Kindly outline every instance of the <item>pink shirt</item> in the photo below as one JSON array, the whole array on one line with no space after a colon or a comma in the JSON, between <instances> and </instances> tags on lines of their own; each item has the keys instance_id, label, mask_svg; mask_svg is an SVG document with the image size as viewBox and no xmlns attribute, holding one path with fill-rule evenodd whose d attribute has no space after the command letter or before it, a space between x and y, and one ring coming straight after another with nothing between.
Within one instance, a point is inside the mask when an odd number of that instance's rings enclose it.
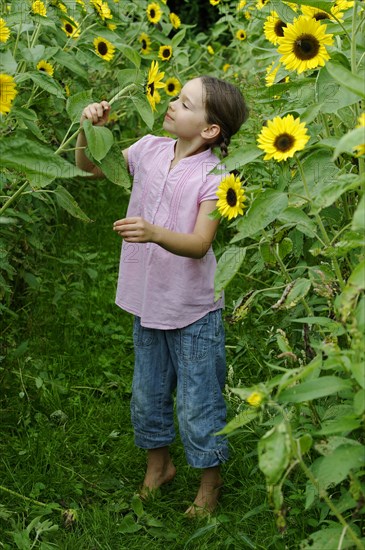
<instances>
[{"instance_id":1,"label":"pink shirt","mask_svg":"<svg viewBox=\"0 0 365 550\"><path fill-rule=\"evenodd\" d=\"M176 255L153 243L131 243L123 242L120 264L116 300L116 304L125 310L140 317L142 326L160 329L172 329L184 327L199 319L209 312L223 307L223 294L218 301L214 302L214 278L216 266L216 260L211 247L202 259L194 259ZM126 217L140 216L151 223L165 227L176 232L191 233L195 226L200 203L206 200L217 200L216 191L223 174L208 174L220 162L210 149L183 159L170 171L170 164L174 157L175 139L148 135L131 146L128 150L128 160L130 172L135 177Z\"/></svg>"}]
</instances>

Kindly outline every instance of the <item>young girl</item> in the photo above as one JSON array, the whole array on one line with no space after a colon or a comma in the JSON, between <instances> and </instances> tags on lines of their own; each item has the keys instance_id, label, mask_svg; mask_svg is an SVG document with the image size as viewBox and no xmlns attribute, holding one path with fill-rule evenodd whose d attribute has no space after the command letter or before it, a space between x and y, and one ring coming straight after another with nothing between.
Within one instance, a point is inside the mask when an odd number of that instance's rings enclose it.
<instances>
[{"instance_id":1,"label":"young girl","mask_svg":"<svg viewBox=\"0 0 365 550\"><path fill-rule=\"evenodd\" d=\"M219 466L228 459L228 443L224 437L214 435L226 424L226 410L222 392L225 379L224 331L222 321L223 296L214 301L214 278L216 262L211 246L219 222L209 217L217 202L216 192L223 175L210 173L220 162L211 149L218 146L225 157L231 136L236 133L249 114L238 88L212 77L202 76L186 83L179 96L170 103L162 127L178 139L147 135L122 152L134 181L126 217L115 222L113 228L123 239L116 302L122 308L134 315L135 365L131 405L131 413L136 445L147 450L147 467L142 489L142 497L174 478L176 470L169 453L169 446L175 438L173 415L173 393L176 389L176 408L180 435L188 463L193 467L202 469L201 483L194 501L185 513L192 515L213 512L222 482ZM106 101L87 106L83 112L80 123L87 119L98 126L107 122L110 106ZM85 137L82 131L78 138L76 160L79 167L99 177L103 174L84 154Z\"/></svg>"}]
</instances>

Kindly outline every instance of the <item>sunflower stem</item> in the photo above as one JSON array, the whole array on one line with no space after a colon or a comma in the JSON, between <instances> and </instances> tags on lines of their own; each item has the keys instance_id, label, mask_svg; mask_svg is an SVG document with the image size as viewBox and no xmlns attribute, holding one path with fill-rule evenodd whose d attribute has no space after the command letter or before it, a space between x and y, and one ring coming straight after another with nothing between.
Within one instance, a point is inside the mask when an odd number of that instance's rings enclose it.
<instances>
[{"instance_id":1,"label":"sunflower stem","mask_svg":"<svg viewBox=\"0 0 365 550\"><path fill-rule=\"evenodd\" d=\"M1 208L0 211L0 215L2 215L8 207L10 207L13 202L22 194L29 184L28 180L27 182L26 180L19 188L5 203Z\"/></svg>"},{"instance_id":2,"label":"sunflower stem","mask_svg":"<svg viewBox=\"0 0 365 550\"><path fill-rule=\"evenodd\" d=\"M137 88L137 85L134 83L132 83L123 88L109 100L109 104L111 105L121 98L122 97L126 95L135 88Z\"/></svg>"},{"instance_id":3,"label":"sunflower stem","mask_svg":"<svg viewBox=\"0 0 365 550\"><path fill-rule=\"evenodd\" d=\"M323 240L326 246L329 247L331 246L331 242L327 232L320 215L315 210L314 215L315 219L322 235ZM308 201L312 206L313 202L310 196L308 187L305 175L302 164L298 157L295 155L296 162L301 175L303 184L307 195ZM345 287L345 285L337 258L332 258L333 267L337 276L338 280L341 290Z\"/></svg>"}]
</instances>

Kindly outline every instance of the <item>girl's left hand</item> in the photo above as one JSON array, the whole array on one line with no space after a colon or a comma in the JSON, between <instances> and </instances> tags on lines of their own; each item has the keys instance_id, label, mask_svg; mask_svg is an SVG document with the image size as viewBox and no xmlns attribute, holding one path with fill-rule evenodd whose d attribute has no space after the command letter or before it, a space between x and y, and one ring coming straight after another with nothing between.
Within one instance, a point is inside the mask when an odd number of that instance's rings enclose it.
<instances>
[{"instance_id":1,"label":"girl's left hand","mask_svg":"<svg viewBox=\"0 0 365 550\"><path fill-rule=\"evenodd\" d=\"M147 221L140 217L130 217L125 219L117 220L113 225L113 230L117 232L126 242L138 242L142 243L149 242L153 242L154 232L155 226Z\"/></svg>"}]
</instances>

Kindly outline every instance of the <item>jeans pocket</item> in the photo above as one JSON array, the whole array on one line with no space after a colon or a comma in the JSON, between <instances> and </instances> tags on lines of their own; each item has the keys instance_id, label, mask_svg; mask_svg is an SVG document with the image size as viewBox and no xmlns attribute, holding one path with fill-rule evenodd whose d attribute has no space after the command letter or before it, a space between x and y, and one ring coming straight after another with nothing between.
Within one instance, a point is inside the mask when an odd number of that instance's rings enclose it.
<instances>
[{"instance_id":1,"label":"jeans pocket","mask_svg":"<svg viewBox=\"0 0 365 550\"><path fill-rule=\"evenodd\" d=\"M151 346L154 340L154 329L143 327L141 326L139 318L135 317L134 319L133 334L134 347L147 347Z\"/></svg>"},{"instance_id":2,"label":"jeans pocket","mask_svg":"<svg viewBox=\"0 0 365 550\"><path fill-rule=\"evenodd\" d=\"M201 319L182 329L180 332L181 354L184 360L189 361L195 361L204 359L208 353L209 347L211 344L213 327L211 326L209 314Z\"/></svg>"}]
</instances>

